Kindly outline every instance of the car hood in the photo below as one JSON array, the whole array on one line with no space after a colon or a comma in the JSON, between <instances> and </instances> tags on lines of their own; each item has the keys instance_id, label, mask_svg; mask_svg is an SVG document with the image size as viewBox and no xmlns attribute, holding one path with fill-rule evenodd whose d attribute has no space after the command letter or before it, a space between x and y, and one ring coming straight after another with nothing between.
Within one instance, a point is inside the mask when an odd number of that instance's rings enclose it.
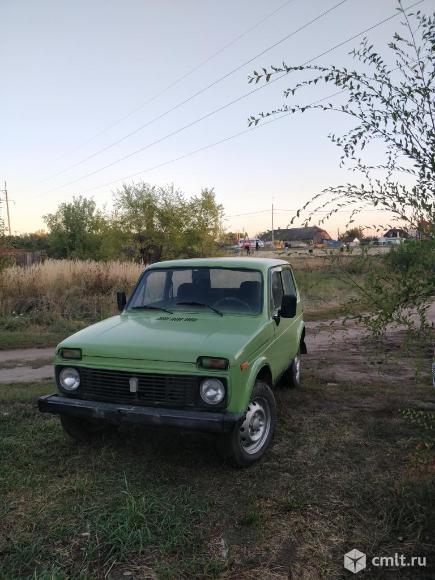
<instances>
[{"instance_id":1,"label":"car hood","mask_svg":"<svg viewBox=\"0 0 435 580\"><path fill-rule=\"evenodd\" d=\"M259 346L259 335L266 322L263 317L226 315L221 317L213 314L182 312L184 313L171 314L148 312L137 312L133 313L124 313L88 327L69 337L58 346L82 348L83 356L111 358L196 363L198 356L211 356L224 357L232 360L236 359L250 342L256 337L255 344Z\"/></svg>"}]
</instances>

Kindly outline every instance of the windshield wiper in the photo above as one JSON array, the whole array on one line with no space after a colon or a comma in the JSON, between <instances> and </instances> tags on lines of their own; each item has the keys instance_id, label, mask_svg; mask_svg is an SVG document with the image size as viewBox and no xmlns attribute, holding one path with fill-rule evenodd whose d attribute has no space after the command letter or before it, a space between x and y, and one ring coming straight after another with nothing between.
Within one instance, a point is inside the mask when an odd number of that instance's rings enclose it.
<instances>
[{"instance_id":1,"label":"windshield wiper","mask_svg":"<svg viewBox=\"0 0 435 580\"><path fill-rule=\"evenodd\" d=\"M200 306L207 307L216 313L221 316L223 316L223 313L214 307L207 303L200 302L196 301L180 301L175 303L177 304L175 305L183 305Z\"/></svg>"},{"instance_id":2,"label":"windshield wiper","mask_svg":"<svg viewBox=\"0 0 435 580\"><path fill-rule=\"evenodd\" d=\"M145 310L145 309L162 311L168 313L173 314L173 311L166 309L166 308L149 305L142 305L140 306L133 306L132 309L141 309Z\"/></svg>"}]
</instances>

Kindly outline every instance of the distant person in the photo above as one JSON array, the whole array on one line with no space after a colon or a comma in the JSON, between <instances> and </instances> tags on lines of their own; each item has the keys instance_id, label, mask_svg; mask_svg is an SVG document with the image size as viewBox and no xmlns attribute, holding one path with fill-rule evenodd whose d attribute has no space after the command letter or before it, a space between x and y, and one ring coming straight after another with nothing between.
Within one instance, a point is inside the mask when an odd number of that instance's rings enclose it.
<instances>
[{"instance_id":1,"label":"distant person","mask_svg":"<svg viewBox=\"0 0 435 580\"><path fill-rule=\"evenodd\" d=\"M289 243L286 241L284 244L284 246L286 254L288 254L289 250Z\"/></svg>"},{"instance_id":2,"label":"distant person","mask_svg":"<svg viewBox=\"0 0 435 580\"><path fill-rule=\"evenodd\" d=\"M250 255L250 242L248 241L246 241L244 246L246 251L246 255Z\"/></svg>"},{"instance_id":3,"label":"distant person","mask_svg":"<svg viewBox=\"0 0 435 580\"><path fill-rule=\"evenodd\" d=\"M258 254L259 248L259 242L260 241L256 240L255 245L255 249L257 254Z\"/></svg>"}]
</instances>

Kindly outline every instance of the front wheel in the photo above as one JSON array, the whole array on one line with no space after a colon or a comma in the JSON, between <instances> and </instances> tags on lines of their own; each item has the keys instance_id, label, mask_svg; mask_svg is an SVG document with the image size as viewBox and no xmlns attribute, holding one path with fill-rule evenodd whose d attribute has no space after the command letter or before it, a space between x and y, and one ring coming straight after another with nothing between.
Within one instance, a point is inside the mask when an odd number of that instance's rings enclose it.
<instances>
[{"instance_id":1,"label":"front wheel","mask_svg":"<svg viewBox=\"0 0 435 580\"><path fill-rule=\"evenodd\" d=\"M245 415L236 425L230 434L220 437L218 448L222 456L238 467L246 467L251 465L262 457L272 441L276 424L276 402L272 391L268 385L261 381L257 381L254 387L249 405Z\"/></svg>"},{"instance_id":2,"label":"front wheel","mask_svg":"<svg viewBox=\"0 0 435 580\"><path fill-rule=\"evenodd\" d=\"M82 443L114 433L117 429L117 425L112 425L104 421L99 420L87 419L66 415L60 415L60 421L63 428L67 435L68 435L73 439Z\"/></svg>"}]
</instances>

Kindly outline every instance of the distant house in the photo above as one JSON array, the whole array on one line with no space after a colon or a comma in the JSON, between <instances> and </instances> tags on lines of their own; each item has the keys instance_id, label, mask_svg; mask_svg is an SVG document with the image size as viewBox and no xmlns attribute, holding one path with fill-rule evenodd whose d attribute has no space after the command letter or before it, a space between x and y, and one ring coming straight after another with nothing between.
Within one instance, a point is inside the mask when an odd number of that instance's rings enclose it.
<instances>
[{"instance_id":1,"label":"distant house","mask_svg":"<svg viewBox=\"0 0 435 580\"><path fill-rule=\"evenodd\" d=\"M409 237L408 233L404 230L399 228L392 228L386 231L382 237L380 237L378 241L380 245L394 245L399 244Z\"/></svg>"},{"instance_id":2,"label":"distant house","mask_svg":"<svg viewBox=\"0 0 435 580\"><path fill-rule=\"evenodd\" d=\"M405 239L409 237L408 233L404 230L399 228L392 228L385 232L383 236L383 237L389 239L395 239L399 238L401 239Z\"/></svg>"},{"instance_id":3,"label":"distant house","mask_svg":"<svg viewBox=\"0 0 435 580\"><path fill-rule=\"evenodd\" d=\"M288 242L290 246L301 244L305 245L320 244L332 239L330 235L324 230L316 226L311 227L293 228L274 230L274 240L282 242ZM264 234L260 237L265 241L271 241L273 232L269 231Z\"/></svg>"}]
</instances>

